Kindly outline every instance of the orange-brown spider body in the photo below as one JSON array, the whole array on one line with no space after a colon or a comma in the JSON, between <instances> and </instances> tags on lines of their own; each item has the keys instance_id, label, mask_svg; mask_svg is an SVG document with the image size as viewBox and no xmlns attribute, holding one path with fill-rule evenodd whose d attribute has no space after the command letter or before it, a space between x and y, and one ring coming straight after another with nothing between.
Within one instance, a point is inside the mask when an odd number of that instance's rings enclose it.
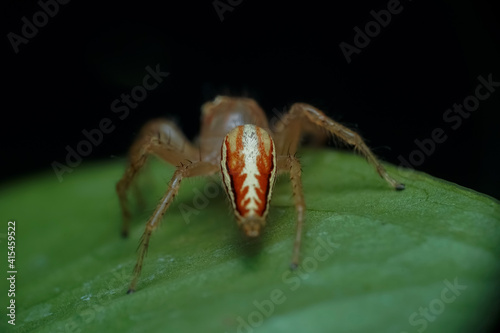
<instances>
[{"instance_id":1,"label":"orange-brown spider body","mask_svg":"<svg viewBox=\"0 0 500 333\"><path fill-rule=\"evenodd\" d=\"M364 156L374 166L381 177L397 190L403 190L405 186L392 178L366 145L359 135L328 117L321 111L310 105L302 103L293 104L288 113L283 116L275 128L270 128L264 112L254 100L247 98L239 98L219 96L212 101L205 103L202 108L202 125L198 146L191 144L173 123L162 119L152 121L146 124L131 148L129 165L123 176L116 186L124 221L122 231L123 236L128 235L130 215L127 198L127 191L135 177L151 154L177 167L165 193L147 224L140 244L138 259L134 269L134 275L128 291L134 292L138 281L151 235L158 225L179 189L182 179L188 177L212 175L221 172L222 181L235 214L236 221L246 236L257 237L265 225L276 174L289 173L297 216L295 241L293 249L291 266L296 267L299 262L299 254L305 209L305 203L302 190L300 162L295 156L302 134L321 129L352 146Z\"/></svg>"}]
</instances>

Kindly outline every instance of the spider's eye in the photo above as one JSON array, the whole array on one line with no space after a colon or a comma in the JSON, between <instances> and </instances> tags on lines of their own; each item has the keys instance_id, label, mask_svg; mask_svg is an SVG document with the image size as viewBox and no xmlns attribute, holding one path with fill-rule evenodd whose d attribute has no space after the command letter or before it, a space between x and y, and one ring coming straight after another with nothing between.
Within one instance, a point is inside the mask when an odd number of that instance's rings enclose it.
<instances>
[{"instance_id":1,"label":"spider's eye","mask_svg":"<svg viewBox=\"0 0 500 333\"><path fill-rule=\"evenodd\" d=\"M247 220L261 219L264 225L268 209L276 174L276 160L275 147L272 137L263 129L253 125L243 125L235 128L227 134L222 144L221 161L221 170L225 187L239 223L243 223Z\"/></svg>"}]
</instances>

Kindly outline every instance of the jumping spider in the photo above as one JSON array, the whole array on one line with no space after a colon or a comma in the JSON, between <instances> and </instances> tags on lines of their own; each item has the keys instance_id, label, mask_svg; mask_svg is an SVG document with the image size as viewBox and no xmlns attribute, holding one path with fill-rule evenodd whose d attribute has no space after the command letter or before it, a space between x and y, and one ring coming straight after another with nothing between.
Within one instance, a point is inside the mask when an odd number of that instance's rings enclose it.
<instances>
[{"instance_id":1,"label":"jumping spider","mask_svg":"<svg viewBox=\"0 0 500 333\"><path fill-rule=\"evenodd\" d=\"M258 237L265 223L276 175L280 173L289 173L297 216L296 233L292 257L291 268L297 267L305 209L305 204L302 187L300 162L295 155L301 136L312 129L322 128L335 137L352 146L364 156L376 169L379 175L397 190L403 190L404 186L389 175L358 134L329 118L321 111L310 105L296 102L282 118L278 129L270 129L264 112L253 99L218 96L214 101L205 103L202 107L202 125L198 146L192 145L173 123L163 119L151 121L145 125L130 150L130 163L123 176L116 186L124 221L122 231L124 236L128 236L130 217L127 200L127 191L135 177L151 154L177 167L164 195L147 223L139 248L138 258L128 293L134 292L138 281L152 232L157 228L162 218L178 191L182 180L187 177L206 176L221 172L223 184L234 211L237 223L248 237Z\"/></svg>"}]
</instances>

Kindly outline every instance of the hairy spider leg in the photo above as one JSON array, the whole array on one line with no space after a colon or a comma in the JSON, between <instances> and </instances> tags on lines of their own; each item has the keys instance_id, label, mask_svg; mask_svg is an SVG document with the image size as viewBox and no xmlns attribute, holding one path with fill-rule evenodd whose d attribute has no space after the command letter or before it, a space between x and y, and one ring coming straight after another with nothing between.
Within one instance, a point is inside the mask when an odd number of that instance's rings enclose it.
<instances>
[{"instance_id":1,"label":"hairy spider leg","mask_svg":"<svg viewBox=\"0 0 500 333\"><path fill-rule=\"evenodd\" d=\"M218 166L213 164L201 161L197 161L189 164L183 164L177 167L168 185L167 191L160 201L147 223L139 245L139 252L137 261L133 273L133 277L128 290L127 293L134 293L142 269L144 258L147 252L149 244L149 241L153 231L158 227L166 211L172 202L180 187L181 182L184 178L212 174L218 171Z\"/></svg>"},{"instance_id":2,"label":"hairy spider leg","mask_svg":"<svg viewBox=\"0 0 500 333\"><path fill-rule=\"evenodd\" d=\"M310 105L303 103L294 103L288 112L281 120L281 124L286 124L281 131L275 132L275 137L279 155L295 155L302 131L303 124L306 122L314 124L326 130L335 137L348 144L353 146L355 150L365 157L370 164L374 167L380 176L396 190L404 190L404 185L392 178L365 143L359 134L336 122L327 116L320 110Z\"/></svg>"}]
</instances>

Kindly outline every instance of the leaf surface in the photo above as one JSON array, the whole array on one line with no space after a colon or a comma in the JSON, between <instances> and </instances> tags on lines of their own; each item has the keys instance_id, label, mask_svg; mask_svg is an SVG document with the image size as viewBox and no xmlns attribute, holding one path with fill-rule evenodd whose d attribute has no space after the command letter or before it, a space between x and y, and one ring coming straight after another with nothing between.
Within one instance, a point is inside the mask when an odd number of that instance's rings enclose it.
<instances>
[{"instance_id":1,"label":"leaf surface","mask_svg":"<svg viewBox=\"0 0 500 333\"><path fill-rule=\"evenodd\" d=\"M59 181L53 173L40 174L2 186L0 192L1 244L6 257L7 220L16 220L16 326L8 325L4 314L0 326L2 332L380 332L481 332L487 327L498 297L500 221L500 204L490 197L418 172L387 166L390 173L406 185L406 191L393 191L362 158L348 153L309 149L302 152L303 185L307 208L300 268L292 273L289 269L295 230L295 215L289 181L282 175L276 186L265 232L258 240L246 240L239 232L218 179L184 179L179 194L165 216L161 226L153 235L136 294L126 295L136 257L136 250L145 223L165 189L174 168L156 162L139 179L145 203L143 211L135 205L130 238L120 238L121 217L114 187L126 167L123 161L85 163ZM7 305L8 282L4 279L0 284L3 306Z\"/></svg>"}]
</instances>

